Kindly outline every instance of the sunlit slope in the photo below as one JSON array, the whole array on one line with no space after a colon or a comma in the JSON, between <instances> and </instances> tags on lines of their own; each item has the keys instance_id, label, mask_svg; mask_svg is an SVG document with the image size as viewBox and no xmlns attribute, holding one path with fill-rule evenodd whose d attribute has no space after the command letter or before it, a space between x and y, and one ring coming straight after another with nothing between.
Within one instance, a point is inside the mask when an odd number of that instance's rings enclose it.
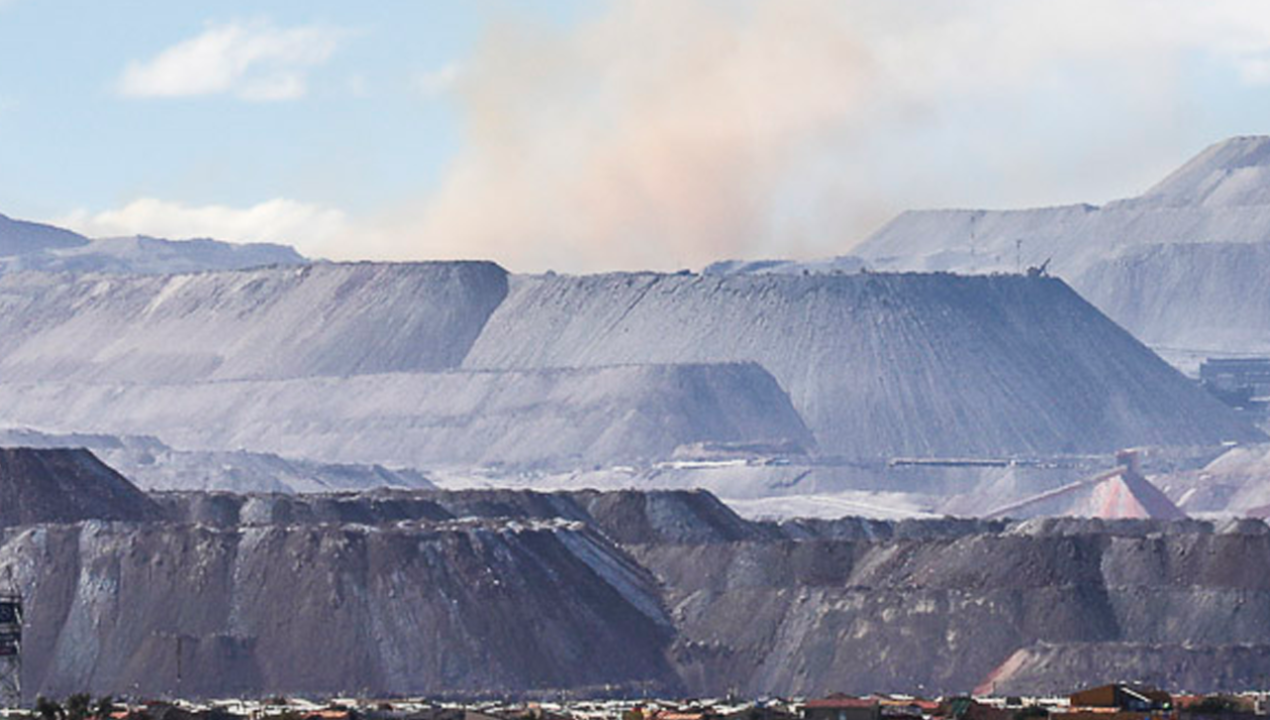
<instances>
[{"instance_id":1,"label":"sunlit slope","mask_svg":"<svg viewBox=\"0 0 1270 720\"><path fill-rule=\"evenodd\" d=\"M785 389L825 453L854 457L1042 454L1099 451L1140 444L1200 444L1256 438L1259 434L1193 385L1057 279L1014 276L959 277L943 274L895 274L724 276L615 274L594 276L517 278L507 300L495 311L464 363L467 368L510 369L599 366L623 363L754 361L768 370Z\"/></svg>"},{"instance_id":2,"label":"sunlit slope","mask_svg":"<svg viewBox=\"0 0 1270 720\"><path fill-rule=\"evenodd\" d=\"M506 291L506 272L492 263L452 263L323 265L167 276L27 273L0 277L0 377L5 381L113 381L148 384L248 378L284 378L445 369L457 365Z\"/></svg>"}]
</instances>

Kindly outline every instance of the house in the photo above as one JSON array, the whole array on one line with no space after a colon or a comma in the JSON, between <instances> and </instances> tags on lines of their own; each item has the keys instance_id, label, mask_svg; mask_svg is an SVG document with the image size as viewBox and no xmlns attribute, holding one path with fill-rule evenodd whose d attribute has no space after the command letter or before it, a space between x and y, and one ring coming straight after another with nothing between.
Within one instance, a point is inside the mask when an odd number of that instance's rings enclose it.
<instances>
[{"instance_id":1,"label":"house","mask_svg":"<svg viewBox=\"0 0 1270 720\"><path fill-rule=\"evenodd\" d=\"M802 707L802 720L881 720L881 706L876 698L859 698L837 693L824 698L809 700Z\"/></svg>"},{"instance_id":2,"label":"house","mask_svg":"<svg viewBox=\"0 0 1270 720\"><path fill-rule=\"evenodd\" d=\"M1088 689L1070 695L1070 709L1054 716L1066 720L1177 720L1178 714L1171 697L1168 693L1144 686L1123 684L1113 684Z\"/></svg>"},{"instance_id":3,"label":"house","mask_svg":"<svg viewBox=\"0 0 1270 720\"><path fill-rule=\"evenodd\" d=\"M1070 695L1070 705L1073 710L1080 708L1111 708L1122 711L1147 713L1152 712L1170 711L1174 710L1172 697L1166 692L1142 686L1123 684L1111 684L1079 691Z\"/></svg>"},{"instance_id":4,"label":"house","mask_svg":"<svg viewBox=\"0 0 1270 720\"><path fill-rule=\"evenodd\" d=\"M928 717L938 714L941 709L941 703L917 698L905 698L900 699L890 698L879 698L880 712L883 717L896 719L903 718L918 718Z\"/></svg>"}]
</instances>

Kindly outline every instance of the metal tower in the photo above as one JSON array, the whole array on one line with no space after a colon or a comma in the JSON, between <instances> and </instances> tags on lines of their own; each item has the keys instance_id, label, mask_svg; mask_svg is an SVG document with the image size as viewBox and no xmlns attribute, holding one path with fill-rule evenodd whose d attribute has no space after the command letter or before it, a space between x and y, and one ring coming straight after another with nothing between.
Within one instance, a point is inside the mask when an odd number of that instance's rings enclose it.
<instances>
[{"instance_id":1,"label":"metal tower","mask_svg":"<svg viewBox=\"0 0 1270 720\"><path fill-rule=\"evenodd\" d=\"M0 706L7 708L16 708L21 706L22 699L21 682L21 656L23 609L22 599L19 593L11 590L0 594Z\"/></svg>"}]
</instances>

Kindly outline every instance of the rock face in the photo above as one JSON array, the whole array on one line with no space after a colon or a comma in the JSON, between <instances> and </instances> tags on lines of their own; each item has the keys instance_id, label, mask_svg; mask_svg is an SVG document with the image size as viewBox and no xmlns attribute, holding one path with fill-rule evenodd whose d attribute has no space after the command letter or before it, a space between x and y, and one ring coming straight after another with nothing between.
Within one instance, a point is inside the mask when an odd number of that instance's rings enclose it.
<instances>
[{"instance_id":1,"label":"rock face","mask_svg":"<svg viewBox=\"0 0 1270 720\"><path fill-rule=\"evenodd\" d=\"M0 527L49 522L72 522L92 518L135 521L157 519L159 508L130 482L85 450L17 448L0 448Z\"/></svg>"},{"instance_id":2,"label":"rock face","mask_svg":"<svg viewBox=\"0 0 1270 720\"><path fill-rule=\"evenodd\" d=\"M495 311L464 362L465 367L487 369L598 366L619 363L754 361L766 368L786 390L824 452L851 457L1043 454L1107 450L1134 444L1202 444L1257 435L1055 279L1012 277L959 277L947 275L685 276L620 275L518 279L508 299Z\"/></svg>"},{"instance_id":3,"label":"rock face","mask_svg":"<svg viewBox=\"0 0 1270 720\"><path fill-rule=\"evenodd\" d=\"M1177 672L1146 657L1120 664L1144 645L1238 646L1267 643L1264 621L1270 620L1270 586L1244 569L1265 562L1270 545L1262 524L1259 534L1216 534L1200 525L1159 535L1163 524L1087 524L1070 528L1016 525L1002 533L970 533L955 537L881 541L833 540L636 547L632 554L661 578L679 632L671 655L690 692L711 693L730 686L743 694L816 694L831 688L857 693L925 689L930 692L965 693L983 684L1020 649L1045 644L1102 643L1103 651L1084 653L1085 665L1072 664L1054 679L1043 672L1017 675L1010 692L1043 692L1122 676L1125 668L1158 666L1155 679L1165 686L1206 690L1232 686L1237 677L1204 672L1195 664Z\"/></svg>"},{"instance_id":4,"label":"rock face","mask_svg":"<svg viewBox=\"0 0 1270 720\"><path fill-rule=\"evenodd\" d=\"M567 495L586 511L585 517L616 542L626 544L687 544L732 542L771 539L783 535L777 529L745 521L708 492L628 491L603 492L583 491Z\"/></svg>"},{"instance_id":5,"label":"rock face","mask_svg":"<svg viewBox=\"0 0 1270 720\"><path fill-rule=\"evenodd\" d=\"M280 525L225 529L186 525L85 524L35 527L9 536L0 548L0 562L24 589L29 629L24 647L25 688L57 696L79 691L198 696L286 692L323 694L509 691L649 682L659 688L674 680L661 651L671 633L650 576L613 547L580 526L557 522L415 522L371 527L360 525Z\"/></svg>"},{"instance_id":6,"label":"rock face","mask_svg":"<svg viewBox=\"0 0 1270 720\"><path fill-rule=\"evenodd\" d=\"M706 492L544 492L488 491L404 491L297 496L167 493L154 496L159 520L116 522L97 520L11 527L0 534L0 577L10 578L26 597L25 686L30 693L119 692L192 696L289 693L335 694L525 692L557 690L763 695L809 695L834 690L960 693L994 682L1000 691L1031 693L1094 683L1132 670L1168 688L1239 689L1253 668L1270 666L1270 579L1249 569L1270 563L1270 529L1258 520L1215 526L1197 521L1032 520L1021 522L960 520L747 523Z\"/></svg>"}]
</instances>

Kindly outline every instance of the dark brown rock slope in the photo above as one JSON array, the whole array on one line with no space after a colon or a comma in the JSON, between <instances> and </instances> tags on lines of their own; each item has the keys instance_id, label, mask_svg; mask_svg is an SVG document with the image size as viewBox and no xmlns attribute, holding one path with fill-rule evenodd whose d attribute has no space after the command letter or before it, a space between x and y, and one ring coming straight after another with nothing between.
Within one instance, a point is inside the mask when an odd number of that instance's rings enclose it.
<instances>
[{"instance_id":1,"label":"dark brown rock slope","mask_svg":"<svg viewBox=\"0 0 1270 720\"><path fill-rule=\"evenodd\" d=\"M205 695L285 693L356 693L523 692L535 689L624 685L674 689L674 676L663 654L671 634L650 575L586 528L559 521L535 522L470 521L445 523L409 522L387 525L275 525L236 529L170 524L85 524L33 527L9 535L0 550L0 569L10 570L26 594L28 628L24 677L27 691L61 696L70 692Z\"/></svg>"},{"instance_id":2,"label":"dark brown rock slope","mask_svg":"<svg viewBox=\"0 0 1270 720\"><path fill-rule=\"evenodd\" d=\"M88 519L121 520L135 521L157 519L159 509L146 495L125 478L101 462L88 450L19 448L0 448L0 527L49 522L72 522Z\"/></svg>"},{"instance_id":3,"label":"dark brown rock slope","mask_svg":"<svg viewBox=\"0 0 1270 720\"><path fill-rule=\"evenodd\" d=\"M0 577L9 575L27 597L26 686L29 691L203 695L286 693L519 693L556 689L791 695L846 691L964 692L993 683L1013 693L1041 692L1124 677L1131 672L1169 688L1240 689L1256 668L1270 667L1270 574L1270 529L1260 521L1232 523L1073 520L750 523L704 492L537 493L499 490L394 492L305 496L182 493L157 496L165 520L148 522L87 521L10 527L0 537Z\"/></svg>"},{"instance_id":4,"label":"dark brown rock slope","mask_svg":"<svg viewBox=\"0 0 1270 720\"><path fill-rule=\"evenodd\" d=\"M1003 532L977 532L919 539L785 541L631 547L634 556L662 580L678 633L672 657L689 690L705 694L735 687L745 694L894 691L967 692L983 684L1020 649L1043 645L1099 643L1099 650L1078 655L1085 661L1069 663L1053 683L1038 661L1016 675L1010 691L1036 692L1124 677L1126 669L1158 667L1153 679L1167 686L1228 690L1236 676L1189 671L1170 675L1168 662L1144 659L1134 666L1121 663L1131 648L1146 645L1219 647L1270 643L1270 578L1252 569L1270 565L1270 537L1261 523L1219 534L1203 523L1029 523L1012 525Z\"/></svg>"}]
</instances>

